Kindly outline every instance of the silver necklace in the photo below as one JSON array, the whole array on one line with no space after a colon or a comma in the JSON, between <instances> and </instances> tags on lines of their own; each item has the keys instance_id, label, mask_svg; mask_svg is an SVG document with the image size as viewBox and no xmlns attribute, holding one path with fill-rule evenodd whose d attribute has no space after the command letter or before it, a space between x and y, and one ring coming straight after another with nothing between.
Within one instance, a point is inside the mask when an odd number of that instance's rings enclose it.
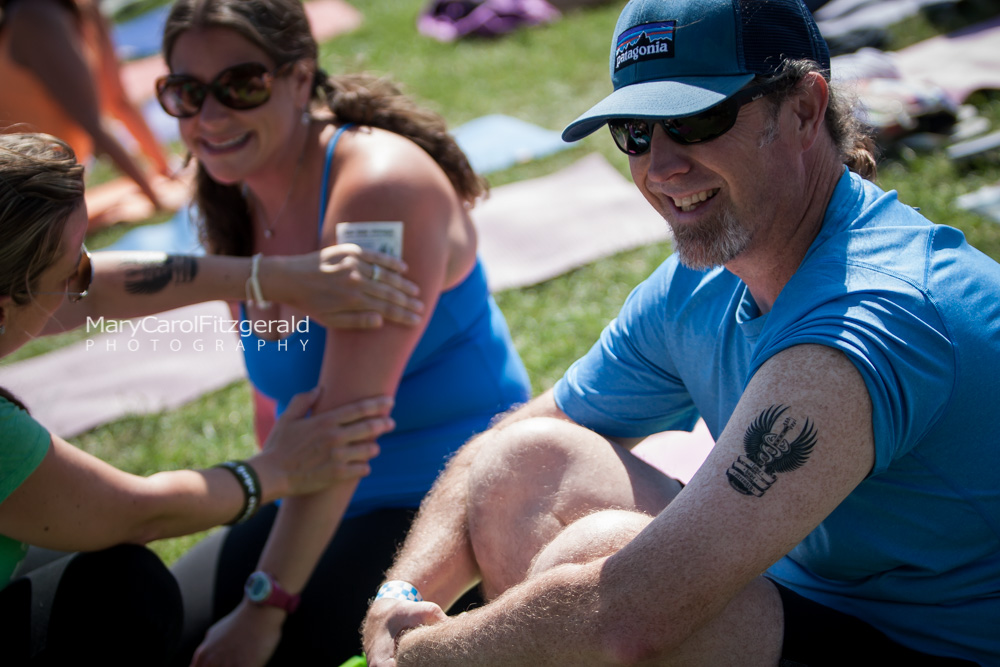
<instances>
[{"instance_id":1,"label":"silver necklace","mask_svg":"<svg viewBox=\"0 0 1000 667\"><path fill-rule=\"evenodd\" d=\"M276 227L289 203L296 184L298 176L304 161L305 148L301 152L286 196L277 213L269 224L264 225L264 238L269 239L274 237ZM260 212L264 213L262 204Z\"/></svg>"}]
</instances>

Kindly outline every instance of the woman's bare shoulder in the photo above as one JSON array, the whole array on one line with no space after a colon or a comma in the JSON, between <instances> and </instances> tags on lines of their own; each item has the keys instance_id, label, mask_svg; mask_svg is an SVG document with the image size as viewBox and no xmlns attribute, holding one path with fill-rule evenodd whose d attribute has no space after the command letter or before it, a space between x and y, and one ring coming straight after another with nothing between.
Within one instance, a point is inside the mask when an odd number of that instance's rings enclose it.
<instances>
[{"instance_id":1,"label":"woman's bare shoulder","mask_svg":"<svg viewBox=\"0 0 1000 667\"><path fill-rule=\"evenodd\" d=\"M410 139L384 129L365 127L358 127L350 129L342 138L343 146L337 146L335 195L339 198L389 198L385 203L400 206L411 206L419 203L458 204L458 198L450 182L442 169L428 153Z\"/></svg>"}]
</instances>

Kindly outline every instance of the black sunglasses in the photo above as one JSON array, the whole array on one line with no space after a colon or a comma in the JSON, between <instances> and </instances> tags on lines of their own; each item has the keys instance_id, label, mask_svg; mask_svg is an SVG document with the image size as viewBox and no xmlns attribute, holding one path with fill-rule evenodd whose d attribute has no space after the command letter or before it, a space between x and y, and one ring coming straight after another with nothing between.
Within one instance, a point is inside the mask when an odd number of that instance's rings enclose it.
<instances>
[{"instance_id":1,"label":"black sunglasses","mask_svg":"<svg viewBox=\"0 0 1000 667\"><path fill-rule=\"evenodd\" d=\"M82 244L80 260L76 271L67 281L67 289L62 292L34 292L33 294L39 295L44 294L65 294L70 302L78 302L88 295L89 288L93 279L93 266L90 253L84 244Z\"/></svg>"},{"instance_id":2,"label":"black sunglasses","mask_svg":"<svg viewBox=\"0 0 1000 667\"><path fill-rule=\"evenodd\" d=\"M228 68L219 73L210 83L206 84L189 75L169 75L161 77L155 82L157 98L165 112L174 117L187 118L195 116L200 110L210 91L223 106L237 110L249 110L260 106L269 101L273 79L286 73L294 62L288 62L270 71L262 63L245 63Z\"/></svg>"},{"instance_id":3,"label":"black sunglasses","mask_svg":"<svg viewBox=\"0 0 1000 667\"><path fill-rule=\"evenodd\" d=\"M735 124L741 107L772 92L772 87L756 85L741 90L726 100L702 112L688 116L665 119L626 118L609 120L608 125L612 136L618 148L626 154L635 156L643 154L650 150L653 131L656 123L660 123L669 138L680 144L694 144L710 141L728 132Z\"/></svg>"}]
</instances>

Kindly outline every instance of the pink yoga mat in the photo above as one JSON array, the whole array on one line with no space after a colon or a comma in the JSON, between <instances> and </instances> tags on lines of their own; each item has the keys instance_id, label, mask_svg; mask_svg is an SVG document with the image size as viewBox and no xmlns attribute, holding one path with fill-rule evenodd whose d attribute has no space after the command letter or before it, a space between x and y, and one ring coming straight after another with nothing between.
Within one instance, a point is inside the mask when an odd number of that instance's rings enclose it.
<instances>
[{"instance_id":1,"label":"pink yoga mat","mask_svg":"<svg viewBox=\"0 0 1000 667\"><path fill-rule=\"evenodd\" d=\"M495 291L539 283L604 256L670 238L667 225L645 200L634 185L627 180L599 154L593 154L551 175L498 187L488 200L472 211L480 238L480 254L485 265L491 290Z\"/></svg>"},{"instance_id":2,"label":"pink yoga mat","mask_svg":"<svg viewBox=\"0 0 1000 667\"><path fill-rule=\"evenodd\" d=\"M703 463L714 445L714 440L703 421L699 421L692 432L671 431L655 434L645 439L632 450L634 454L671 477L687 484Z\"/></svg>"},{"instance_id":3,"label":"pink yoga mat","mask_svg":"<svg viewBox=\"0 0 1000 667\"><path fill-rule=\"evenodd\" d=\"M895 53L895 60L903 78L928 81L937 85L946 91L953 101L960 103L977 90L1000 89L1000 16L993 19L947 35L936 36Z\"/></svg>"},{"instance_id":4,"label":"pink yoga mat","mask_svg":"<svg viewBox=\"0 0 1000 667\"><path fill-rule=\"evenodd\" d=\"M229 310L223 302L211 302L175 310L142 320L133 320L137 330L124 329L116 333L96 334L86 340L28 360L0 367L0 383L24 401L36 419L54 433L68 437L131 414L147 414L176 408L208 392L220 389L245 375L241 354L236 347L236 334L226 332Z\"/></svg>"}]
</instances>

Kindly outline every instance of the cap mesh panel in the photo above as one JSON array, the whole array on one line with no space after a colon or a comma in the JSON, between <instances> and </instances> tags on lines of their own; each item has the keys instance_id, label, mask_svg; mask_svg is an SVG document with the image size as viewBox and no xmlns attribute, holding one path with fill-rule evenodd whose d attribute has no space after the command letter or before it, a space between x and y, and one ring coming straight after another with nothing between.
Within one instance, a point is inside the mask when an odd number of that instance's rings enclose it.
<instances>
[{"instance_id":1,"label":"cap mesh panel","mask_svg":"<svg viewBox=\"0 0 1000 667\"><path fill-rule=\"evenodd\" d=\"M742 30L742 46L747 70L760 74L773 73L784 58L809 58L828 68L828 54L818 53L810 39L813 31L803 14L808 11L799 0L739 0L740 19Z\"/></svg>"}]
</instances>

